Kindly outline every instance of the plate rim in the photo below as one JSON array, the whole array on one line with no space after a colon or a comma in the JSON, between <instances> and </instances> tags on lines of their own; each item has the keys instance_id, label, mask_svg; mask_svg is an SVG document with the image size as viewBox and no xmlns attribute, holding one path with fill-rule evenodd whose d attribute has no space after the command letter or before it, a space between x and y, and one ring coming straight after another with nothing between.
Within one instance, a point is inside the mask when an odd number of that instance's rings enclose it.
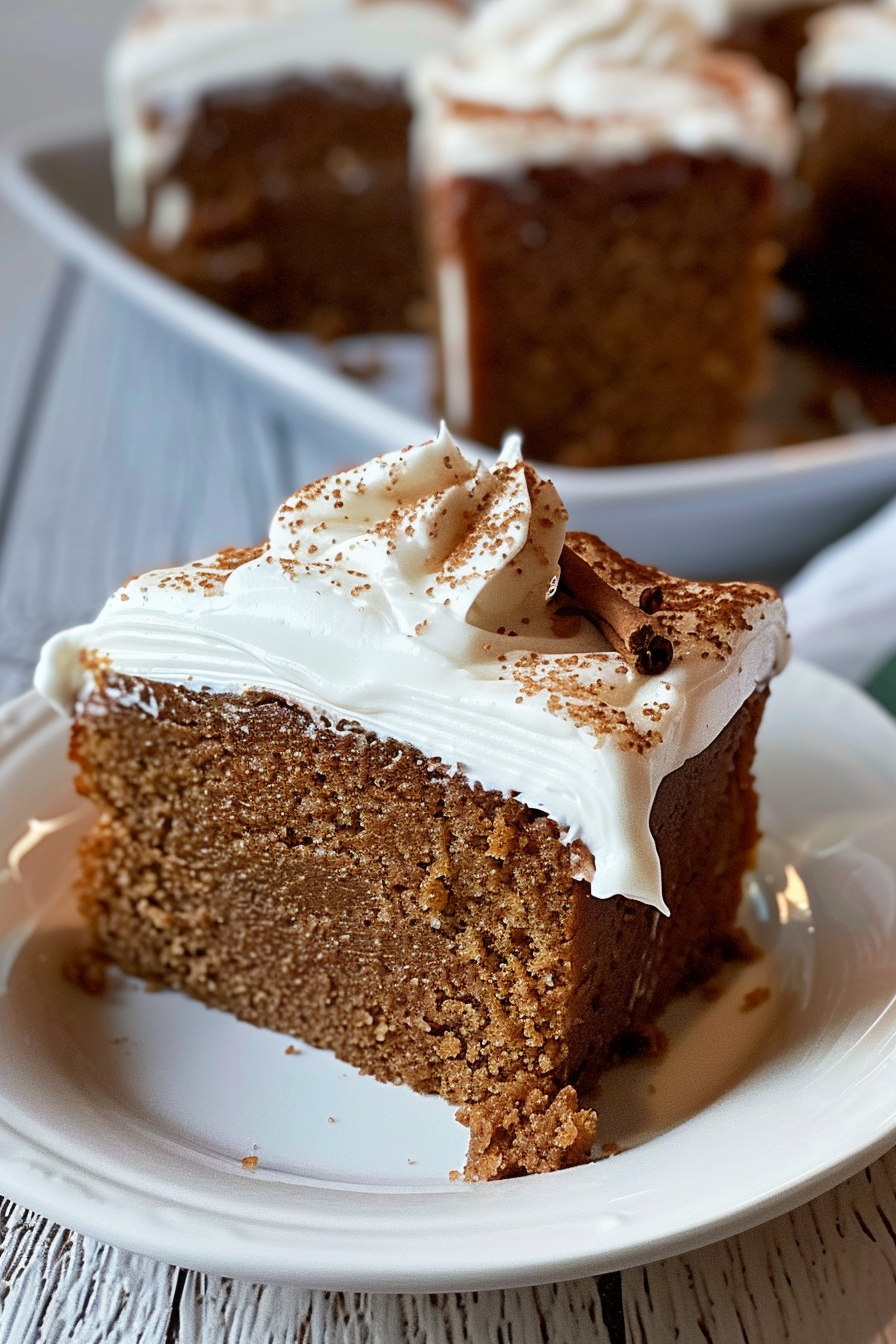
<instances>
[{"instance_id":1,"label":"plate rim","mask_svg":"<svg viewBox=\"0 0 896 1344\"><path fill-rule=\"evenodd\" d=\"M376 444L374 451L431 437L437 425L393 408L346 377L304 360L300 354L283 350L265 332L175 283L128 253L88 221L44 183L31 164L36 155L87 147L109 139L106 130L95 116L48 121L5 132L0 138L0 197L63 254L154 315L267 385L270 390L293 400L297 397L352 435L357 444ZM892 484L896 454L896 424L803 444L680 462L604 468L598 471L543 463L563 496L573 503L664 500L679 496L706 498L777 479L795 478L805 483L845 472ZM471 456L493 463L496 451L465 439L459 441Z\"/></svg>"},{"instance_id":2,"label":"plate rim","mask_svg":"<svg viewBox=\"0 0 896 1344\"><path fill-rule=\"evenodd\" d=\"M350 1291L459 1291L533 1285L626 1268L687 1251L738 1233L788 1211L846 1179L892 1146L896 1125L896 1108L861 1144L772 1191L758 1194L689 1228L625 1238L618 1247L552 1258L538 1239L531 1239L529 1256L484 1266L474 1244L477 1228L454 1218L460 1199L490 1212L479 1232L493 1231L502 1209L513 1211L515 1190L540 1190L547 1226L552 1204L564 1220L562 1197L578 1181L575 1171L489 1186L454 1186L438 1192L386 1190L357 1198L364 1207L391 1209L436 1198L439 1217L450 1208L452 1215L445 1239L455 1257L448 1266L433 1264L430 1242L443 1234L431 1232L421 1260L398 1270L380 1256L369 1256L366 1266L338 1263L339 1226L326 1230L304 1210L275 1227L303 1241L298 1264L293 1246L281 1247L279 1257L270 1255L271 1218L243 1216L243 1230L255 1221L268 1233L268 1241L221 1235L226 1244L200 1251L190 1233L197 1212L187 1196L179 1205L119 1180L115 1171L72 1162L60 1172L57 1154L0 1115L0 1172L4 1193L66 1225L129 1250L205 1272L253 1280ZM19 756L24 767L36 741L48 733L65 734L66 724L34 690L0 708L0 768ZM822 700L853 704L884 739L871 758L859 748L853 754L881 776L888 743L896 744L896 721L864 692L813 666L794 659L794 676L813 683ZM401 1239L400 1231L384 1239L380 1227L373 1230L382 1247ZM458 1261L458 1248L464 1240L470 1244L466 1264ZM203 1222L221 1229L221 1209ZM334 1186L346 1190L342 1183L312 1182L301 1188ZM312 1201L327 1222L326 1198ZM896 797L896 764L888 772ZM601 1164L577 1170L594 1174ZM421 1227L413 1233L419 1244Z\"/></svg>"}]
</instances>

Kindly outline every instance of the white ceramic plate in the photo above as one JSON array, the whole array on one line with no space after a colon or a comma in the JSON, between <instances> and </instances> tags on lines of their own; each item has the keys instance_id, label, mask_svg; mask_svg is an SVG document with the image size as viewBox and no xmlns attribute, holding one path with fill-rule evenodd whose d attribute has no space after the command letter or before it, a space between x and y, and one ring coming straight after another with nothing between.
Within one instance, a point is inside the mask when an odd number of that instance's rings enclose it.
<instances>
[{"instance_id":1,"label":"white ceramic plate","mask_svg":"<svg viewBox=\"0 0 896 1344\"><path fill-rule=\"evenodd\" d=\"M462 1165L466 1135L444 1102L363 1078L322 1051L287 1052L290 1042L170 992L153 993L117 974L105 996L90 998L61 974L82 935L69 893L75 835L83 825L65 757L66 726L32 693L0 711L0 855L11 850L0 892L0 1190L61 1222L118 1245L209 1272L349 1290L459 1290L556 1280L639 1263L716 1239L782 1212L850 1174L891 1144L896 1126L896 723L862 694L821 672L795 663L775 685L761 740L758 771L767 834L762 869L749 894L747 914L766 957L730 972L721 998L682 1000L666 1019L672 1047L659 1064L633 1063L607 1077L601 1101L601 1141L621 1144L621 1154L572 1171L474 1187L449 1181L448 1172ZM30 849L20 838L40 834L32 819L64 821Z\"/></svg>"},{"instance_id":2,"label":"white ceramic plate","mask_svg":"<svg viewBox=\"0 0 896 1344\"><path fill-rule=\"evenodd\" d=\"M549 468L577 528L595 531L617 548L678 574L785 578L820 548L861 521L896 491L896 427L850 434L810 444L682 463L598 470ZM325 424L343 433L320 438L319 475L344 466L344 439L356 446L356 460L428 437L435 426L418 401L416 415L368 392L362 385L189 292L132 258L116 240L106 139L95 129L68 126L14 133L0 144L0 193L66 257L161 324L187 338L318 425ZM383 385L383 393L409 405L400 388ZM476 449L487 461L491 451Z\"/></svg>"}]
</instances>

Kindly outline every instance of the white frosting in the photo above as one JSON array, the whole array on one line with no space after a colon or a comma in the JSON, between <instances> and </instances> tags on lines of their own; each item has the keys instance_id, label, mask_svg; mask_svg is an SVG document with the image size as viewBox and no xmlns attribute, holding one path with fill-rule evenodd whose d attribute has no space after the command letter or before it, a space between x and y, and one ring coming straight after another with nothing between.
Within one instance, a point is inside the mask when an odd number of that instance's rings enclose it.
<instances>
[{"instance_id":1,"label":"white frosting","mask_svg":"<svg viewBox=\"0 0 896 1344\"><path fill-rule=\"evenodd\" d=\"M113 140L113 163L119 213L124 224L138 224L144 216L147 184L158 178L174 161L186 137L197 102L209 91L274 82L295 73L322 78L337 70L379 80L401 81L417 60L445 48L458 28L460 13L442 0L150 0L118 38L110 51L106 71L107 105Z\"/></svg>"},{"instance_id":2,"label":"white frosting","mask_svg":"<svg viewBox=\"0 0 896 1344\"><path fill-rule=\"evenodd\" d=\"M653 0L491 0L466 26L449 55L425 61L413 84L423 122L418 137L420 170L427 176L498 175L531 166L577 161L639 160L665 148L706 156L723 152L781 173L791 166L795 152L795 134L783 87L746 57L710 49L694 17Z\"/></svg>"},{"instance_id":3,"label":"white frosting","mask_svg":"<svg viewBox=\"0 0 896 1344\"><path fill-rule=\"evenodd\" d=\"M44 646L35 685L65 713L93 688L81 651L98 654L119 674L232 694L262 687L335 722L348 718L384 738L398 738L476 780L550 814L570 841L580 838L594 857L593 895L603 898L622 893L664 910L659 862L648 819L661 780L711 743L757 686L765 685L787 656L782 603L768 590L759 590L726 658L707 653L705 643L683 641L667 674L651 678L632 672L586 620L573 635L556 633L551 598L556 587L567 516L554 488L521 462L518 439L509 442L493 472L467 461L444 429L436 441L385 456L299 491L275 515L268 546L248 557L200 562L181 571L156 571L130 581L111 598L93 624L63 632ZM149 715L159 711L148 694L141 706Z\"/></svg>"},{"instance_id":4,"label":"white frosting","mask_svg":"<svg viewBox=\"0 0 896 1344\"><path fill-rule=\"evenodd\" d=\"M687 13L698 27L707 37L714 39L722 37L727 30L730 22L730 0L672 0L676 8Z\"/></svg>"},{"instance_id":5,"label":"white frosting","mask_svg":"<svg viewBox=\"0 0 896 1344\"><path fill-rule=\"evenodd\" d=\"M896 4L837 6L815 16L809 23L810 39L799 59L799 88L804 95L818 93L832 86L845 85L896 87Z\"/></svg>"}]
</instances>

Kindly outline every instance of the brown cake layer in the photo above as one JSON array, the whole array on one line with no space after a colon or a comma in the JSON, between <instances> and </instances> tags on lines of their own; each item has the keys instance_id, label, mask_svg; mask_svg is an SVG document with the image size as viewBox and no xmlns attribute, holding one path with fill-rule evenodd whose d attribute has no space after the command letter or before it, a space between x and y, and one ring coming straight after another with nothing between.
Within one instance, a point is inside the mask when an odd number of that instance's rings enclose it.
<instances>
[{"instance_id":1,"label":"brown cake layer","mask_svg":"<svg viewBox=\"0 0 896 1344\"><path fill-rule=\"evenodd\" d=\"M159 713L152 717L134 703L145 685L111 674L78 714L71 743L81 791L96 803L100 817L83 844L80 898L97 946L130 973L180 989L256 1024L298 1036L379 1078L466 1104L461 1116L472 1129L470 1180L561 1167L587 1159L596 1121L568 1085L608 1060L621 1034L647 1026L735 921L742 876L756 843L756 804L750 770L765 693L756 692L709 748L662 783L651 815L671 918L629 899L596 900L575 876L582 848L565 846L555 821L508 796L484 789L399 741L379 739L348 722L329 724L272 695L212 695L149 682Z\"/></svg>"},{"instance_id":2,"label":"brown cake layer","mask_svg":"<svg viewBox=\"0 0 896 1344\"><path fill-rule=\"evenodd\" d=\"M835 353L851 356L890 372L896 372L896 90L866 87L841 87L828 90L820 97L819 127L808 136L799 175L808 199L794 226L786 278L802 290L807 302L807 333Z\"/></svg>"},{"instance_id":3,"label":"brown cake layer","mask_svg":"<svg viewBox=\"0 0 896 1344\"><path fill-rule=\"evenodd\" d=\"M465 270L469 312L469 368L472 387L472 418L463 430L482 442L497 445L508 428L523 430L529 456L574 465L608 465L676 459L727 452L761 369L765 298L775 250L768 242L773 220L773 186L768 172L727 158L708 160L668 151L640 163L533 168L511 179L458 178L435 186L428 201L434 258L460 258Z\"/></svg>"},{"instance_id":4,"label":"brown cake layer","mask_svg":"<svg viewBox=\"0 0 896 1344\"><path fill-rule=\"evenodd\" d=\"M268 328L312 331L325 339L356 333L406 330L420 318L422 287L407 164L410 109L400 85L335 74L326 83L292 78L277 85L209 94L200 102L177 160L150 189L147 223L128 240L133 251L169 276L252 321ZM158 193L174 182L188 188L193 204L185 234L173 247L161 248L153 242L151 222Z\"/></svg>"}]
</instances>

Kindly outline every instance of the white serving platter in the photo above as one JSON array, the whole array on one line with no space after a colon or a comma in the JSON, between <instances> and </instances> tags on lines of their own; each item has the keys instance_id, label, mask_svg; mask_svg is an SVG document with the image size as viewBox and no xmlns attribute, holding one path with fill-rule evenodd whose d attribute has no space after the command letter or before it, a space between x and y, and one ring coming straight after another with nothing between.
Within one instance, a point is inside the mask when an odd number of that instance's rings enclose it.
<instances>
[{"instance_id":1,"label":"white serving platter","mask_svg":"<svg viewBox=\"0 0 896 1344\"><path fill-rule=\"evenodd\" d=\"M548 468L569 510L573 527L595 531L618 548L680 575L786 578L819 549L866 517L896 492L896 427L885 427L802 445L674 464L595 470ZM0 194L62 254L99 283L123 296L162 326L187 338L301 416L335 427L357 447L356 460L432 436L435 420L424 412L408 413L309 356L183 289L127 254L116 237L106 137L94 127L65 126L15 132L0 143ZM345 465L322 440L318 475ZM470 446L488 461L492 452Z\"/></svg>"},{"instance_id":2,"label":"white serving platter","mask_svg":"<svg viewBox=\"0 0 896 1344\"><path fill-rule=\"evenodd\" d=\"M74 843L90 816L72 790L66 726L33 692L0 710L0 1190L57 1221L113 1244L210 1273L349 1291L464 1290L546 1282L615 1269L686 1251L781 1213L852 1174L891 1145L896 1131L896 723L863 694L811 666L795 663L776 681L761 733L757 772L767 839L760 868L748 888L745 914L766 956L730 972L720 998L679 1000L664 1020L672 1045L660 1062L634 1062L606 1077L599 1097L600 1141L619 1144L620 1154L571 1171L472 1187L448 1178L463 1162L466 1136L446 1102L364 1078L332 1056L244 1024L174 992L153 993L115 972L106 994L91 997L62 974L84 937L71 895Z\"/></svg>"}]
</instances>

